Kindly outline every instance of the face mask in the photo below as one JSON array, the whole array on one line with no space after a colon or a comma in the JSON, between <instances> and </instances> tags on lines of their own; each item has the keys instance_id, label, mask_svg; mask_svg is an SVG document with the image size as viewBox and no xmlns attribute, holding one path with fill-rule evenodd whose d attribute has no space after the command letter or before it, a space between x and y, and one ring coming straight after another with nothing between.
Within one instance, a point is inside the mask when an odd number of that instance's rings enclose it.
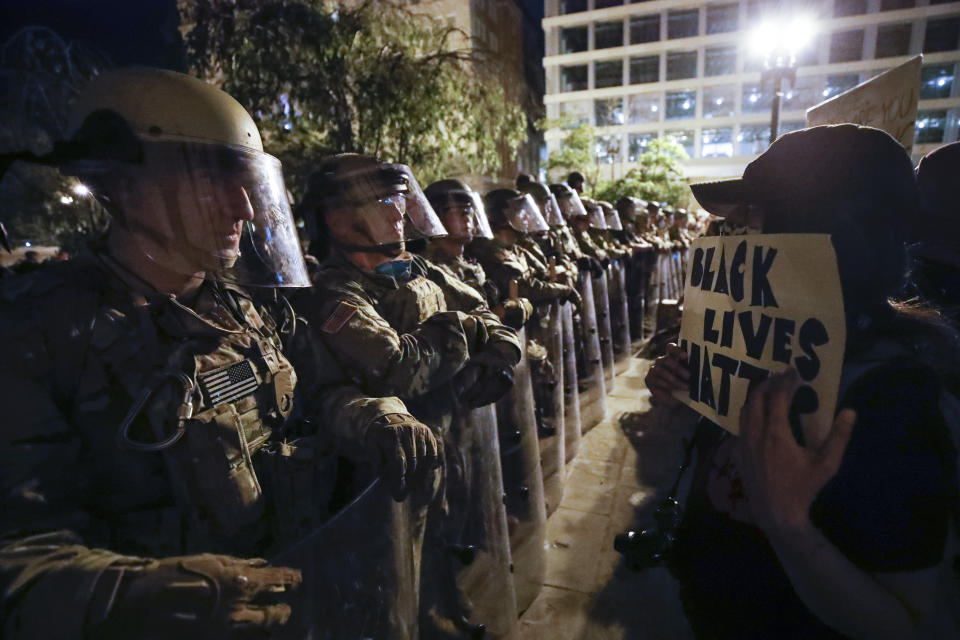
<instances>
[{"instance_id":1,"label":"face mask","mask_svg":"<svg viewBox=\"0 0 960 640\"><path fill-rule=\"evenodd\" d=\"M397 259L379 265L375 268L375 272L379 274L391 277L398 281L403 282L409 281L412 277L412 259Z\"/></svg>"}]
</instances>

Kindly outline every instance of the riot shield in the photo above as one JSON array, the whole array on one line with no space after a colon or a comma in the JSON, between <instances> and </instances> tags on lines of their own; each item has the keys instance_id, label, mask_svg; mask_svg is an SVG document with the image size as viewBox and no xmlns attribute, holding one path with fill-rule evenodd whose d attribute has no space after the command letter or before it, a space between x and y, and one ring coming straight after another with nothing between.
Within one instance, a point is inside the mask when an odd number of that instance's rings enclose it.
<instances>
[{"instance_id":1,"label":"riot shield","mask_svg":"<svg viewBox=\"0 0 960 640\"><path fill-rule=\"evenodd\" d=\"M415 640L418 636L418 586L415 558L420 554L417 548L422 542L422 531L418 536L411 513L410 499L399 504L392 499L389 489L378 479L366 487L359 496L325 522L321 528L270 560L276 565L295 567L302 571L303 581L298 590L291 620L282 637L315 640Z\"/></svg>"},{"instance_id":2,"label":"riot shield","mask_svg":"<svg viewBox=\"0 0 960 640\"><path fill-rule=\"evenodd\" d=\"M565 303L560 307L563 342L563 371L564 423L564 444L565 462L571 462L579 450L581 431L580 395L578 391L578 381L576 340L574 333L573 308L572 303Z\"/></svg>"},{"instance_id":3,"label":"riot shield","mask_svg":"<svg viewBox=\"0 0 960 640\"><path fill-rule=\"evenodd\" d=\"M535 398L537 405L540 458L543 476L545 503L547 515L551 515L559 505L563 495L565 480L565 455L564 424L565 414L563 384L563 347L562 324L559 303L555 302L542 309L537 322L531 323L532 335L546 348L548 368L551 375L551 380L533 380L536 391Z\"/></svg>"},{"instance_id":4,"label":"riot shield","mask_svg":"<svg viewBox=\"0 0 960 640\"><path fill-rule=\"evenodd\" d=\"M649 252L649 248L642 248L635 251L626 262L626 272L625 279L629 318L629 329L632 340L643 339L643 319L645 311L644 304L645 282L644 278L645 270L645 254Z\"/></svg>"},{"instance_id":5,"label":"riot shield","mask_svg":"<svg viewBox=\"0 0 960 640\"><path fill-rule=\"evenodd\" d=\"M579 326L580 348L577 353L578 383L581 429L582 434L603 420L606 410L606 387L601 360L601 350L592 280L590 273L582 270L576 286L582 299L582 308L579 317Z\"/></svg>"},{"instance_id":6,"label":"riot shield","mask_svg":"<svg viewBox=\"0 0 960 640\"><path fill-rule=\"evenodd\" d=\"M614 382L614 357L610 313L608 277L610 273L609 267L598 277L593 277L593 289L598 332L603 373L605 379L607 392L612 391Z\"/></svg>"},{"instance_id":7,"label":"riot shield","mask_svg":"<svg viewBox=\"0 0 960 640\"><path fill-rule=\"evenodd\" d=\"M452 526L446 535L457 567L456 586L461 593L467 619L472 625L485 625L485 638L500 640L512 638L518 618L514 580L511 570L511 559L497 429L496 407L491 404L454 416L449 439L454 451L448 452L447 495ZM453 455L458 460L459 478L453 479L449 461Z\"/></svg>"},{"instance_id":8,"label":"riot shield","mask_svg":"<svg viewBox=\"0 0 960 640\"><path fill-rule=\"evenodd\" d=\"M626 265L627 259L615 261L608 273L610 280L610 316L615 373L621 373L628 367L632 349L630 327L630 319L626 286Z\"/></svg>"},{"instance_id":9,"label":"riot shield","mask_svg":"<svg viewBox=\"0 0 960 640\"><path fill-rule=\"evenodd\" d=\"M546 552L545 548L546 524L542 473L540 464L529 362L524 348L522 357L515 370L514 385L510 392L496 403L505 499L518 612L522 613L534 600L542 587L546 571ZM526 345L525 329L519 333L522 345Z\"/></svg>"}]
</instances>

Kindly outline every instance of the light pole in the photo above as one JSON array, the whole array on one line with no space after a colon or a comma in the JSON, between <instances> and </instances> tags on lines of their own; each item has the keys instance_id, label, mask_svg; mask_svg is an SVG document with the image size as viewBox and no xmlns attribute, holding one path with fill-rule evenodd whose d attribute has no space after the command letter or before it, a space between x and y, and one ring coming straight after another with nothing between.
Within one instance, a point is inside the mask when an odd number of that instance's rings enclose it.
<instances>
[{"instance_id":1,"label":"light pole","mask_svg":"<svg viewBox=\"0 0 960 640\"><path fill-rule=\"evenodd\" d=\"M751 36L751 48L754 54L763 59L763 69L761 73L761 90L770 80L773 91L769 143L773 144L778 134L781 104L783 93L783 81L788 79L792 88L796 80L797 54L807 46L814 36L814 24L812 19L806 16L797 15L788 18L772 19L765 21L755 28Z\"/></svg>"}]
</instances>

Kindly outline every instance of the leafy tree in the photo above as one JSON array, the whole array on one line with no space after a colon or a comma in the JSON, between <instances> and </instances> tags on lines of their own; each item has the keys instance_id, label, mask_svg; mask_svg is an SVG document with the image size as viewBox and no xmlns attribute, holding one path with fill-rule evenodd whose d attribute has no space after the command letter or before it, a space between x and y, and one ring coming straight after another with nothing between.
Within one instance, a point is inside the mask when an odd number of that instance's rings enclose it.
<instances>
[{"instance_id":1,"label":"leafy tree","mask_svg":"<svg viewBox=\"0 0 960 640\"><path fill-rule=\"evenodd\" d=\"M640 155L637 161L638 166L616 180L606 181L599 185L594 194L599 199L614 202L624 196L638 197L650 201L665 202L675 207L688 207L690 193L688 184L684 176L683 161L689 157L683 147L672 137L654 139L649 144L646 151Z\"/></svg>"},{"instance_id":2,"label":"leafy tree","mask_svg":"<svg viewBox=\"0 0 960 640\"><path fill-rule=\"evenodd\" d=\"M598 181L599 169L596 164L595 148L596 140L596 130L592 125L584 123L569 129L568 135L561 141L559 148L551 152L546 163L547 172L556 180L564 180L569 172L576 170L584 174L586 184L585 188L588 192ZM544 129L563 127L565 123L561 121L545 121L540 126Z\"/></svg>"},{"instance_id":3,"label":"leafy tree","mask_svg":"<svg viewBox=\"0 0 960 640\"><path fill-rule=\"evenodd\" d=\"M321 156L354 150L409 164L424 182L455 173L494 173L501 164L501 143L514 152L525 136L526 119L518 102L507 97L500 83L487 81L494 61L454 45L461 33L430 16L414 14L395 1L366 2L357 6L331 5L320 0L179 0L190 71L223 87L255 115L267 150L283 159L294 190Z\"/></svg>"},{"instance_id":4,"label":"leafy tree","mask_svg":"<svg viewBox=\"0 0 960 640\"><path fill-rule=\"evenodd\" d=\"M75 43L67 42L45 27L28 27L13 35L0 49L0 154L27 151L40 155L49 151L54 141L62 139L65 133L68 104L90 77L111 64L103 55ZM82 246L91 235L99 234L106 225L107 215L92 197L85 195L77 179L62 176L56 168L23 162L16 162L8 166L0 160L0 218L8 228L12 242L54 245L73 251Z\"/></svg>"}]
</instances>

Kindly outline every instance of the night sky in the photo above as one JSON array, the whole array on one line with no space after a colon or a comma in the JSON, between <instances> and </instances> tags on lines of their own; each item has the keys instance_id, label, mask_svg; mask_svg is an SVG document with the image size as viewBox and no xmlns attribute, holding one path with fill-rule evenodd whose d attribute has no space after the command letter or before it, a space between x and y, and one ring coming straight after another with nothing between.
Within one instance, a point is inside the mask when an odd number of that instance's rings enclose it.
<instances>
[{"instance_id":1,"label":"night sky","mask_svg":"<svg viewBox=\"0 0 960 640\"><path fill-rule=\"evenodd\" d=\"M175 0L0 0L0 41L4 41L25 26L42 25L52 29L65 39L82 41L105 54L117 65L143 65L183 69L182 47L177 27L179 19Z\"/></svg>"}]
</instances>

